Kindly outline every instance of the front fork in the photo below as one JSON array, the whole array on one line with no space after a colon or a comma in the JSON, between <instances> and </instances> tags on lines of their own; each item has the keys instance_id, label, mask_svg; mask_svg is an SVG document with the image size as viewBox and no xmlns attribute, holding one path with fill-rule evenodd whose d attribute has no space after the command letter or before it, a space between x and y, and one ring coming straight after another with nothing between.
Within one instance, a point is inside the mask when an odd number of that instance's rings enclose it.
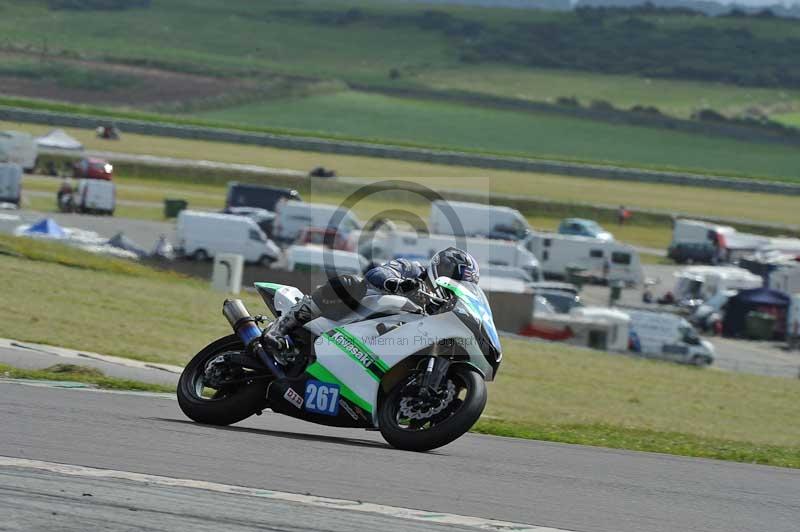
<instances>
[{"instance_id":1,"label":"front fork","mask_svg":"<svg viewBox=\"0 0 800 532\"><path fill-rule=\"evenodd\" d=\"M433 356L428 359L425 369L421 375L419 384L421 396L426 397L436 394L440 388L443 381L450 367L450 362L447 358Z\"/></svg>"}]
</instances>

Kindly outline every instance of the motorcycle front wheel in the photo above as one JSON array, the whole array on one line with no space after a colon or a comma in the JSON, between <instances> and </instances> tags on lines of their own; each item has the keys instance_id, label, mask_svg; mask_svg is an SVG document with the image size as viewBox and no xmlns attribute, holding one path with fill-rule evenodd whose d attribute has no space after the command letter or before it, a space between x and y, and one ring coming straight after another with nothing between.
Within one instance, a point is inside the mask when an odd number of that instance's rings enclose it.
<instances>
[{"instance_id":1,"label":"motorcycle front wheel","mask_svg":"<svg viewBox=\"0 0 800 532\"><path fill-rule=\"evenodd\" d=\"M180 408L190 419L200 423L215 425L229 425L243 420L263 410L266 406L266 389L269 382L237 366L226 365L223 356L227 353L241 353L245 347L237 336L231 335L219 339L204 348L187 364L180 377L177 388L177 396ZM227 380L235 380L236 384L216 384Z\"/></svg>"},{"instance_id":2,"label":"motorcycle front wheel","mask_svg":"<svg viewBox=\"0 0 800 532\"><path fill-rule=\"evenodd\" d=\"M486 384L483 378L475 369L463 364L454 364L450 369L443 385L444 398L432 408L419 397L409 393L417 376L413 374L399 383L391 390L382 403L379 413L379 428L385 440L394 447L404 450L422 452L437 448L450 443L464 434L478 421L486 404L487 396Z\"/></svg>"}]
</instances>

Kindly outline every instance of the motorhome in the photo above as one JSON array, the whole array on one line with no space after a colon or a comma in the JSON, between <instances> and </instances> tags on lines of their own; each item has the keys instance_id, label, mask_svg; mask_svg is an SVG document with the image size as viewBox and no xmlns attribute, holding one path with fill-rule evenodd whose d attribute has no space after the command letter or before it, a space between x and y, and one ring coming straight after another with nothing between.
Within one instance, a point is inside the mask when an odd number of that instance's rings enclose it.
<instances>
[{"instance_id":1,"label":"motorhome","mask_svg":"<svg viewBox=\"0 0 800 532\"><path fill-rule=\"evenodd\" d=\"M524 270L534 281L540 279L539 264L534 255L517 242L497 240L477 237L462 237L450 235L419 233L408 231L379 231L372 233L357 233L353 235L359 243L359 252L370 260L378 262L398 258L407 258L425 262L436 252L451 246L457 247L472 254L480 266L514 267Z\"/></svg>"},{"instance_id":2,"label":"motorhome","mask_svg":"<svg viewBox=\"0 0 800 532\"><path fill-rule=\"evenodd\" d=\"M763 278L739 267L708 266L690 266L675 272L676 282L672 293L675 301L696 300L707 300L719 292L760 288L763 284Z\"/></svg>"},{"instance_id":3,"label":"motorhome","mask_svg":"<svg viewBox=\"0 0 800 532\"><path fill-rule=\"evenodd\" d=\"M18 164L12 163L0 163L0 203L7 203L19 206L21 200L22 178L22 169Z\"/></svg>"},{"instance_id":4,"label":"motorhome","mask_svg":"<svg viewBox=\"0 0 800 532\"><path fill-rule=\"evenodd\" d=\"M531 233L526 242L529 250L537 257L544 275L555 278L566 278L569 268L580 268L593 278L605 281L620 281L630 285L642 284L643 272L638 252L631 246L618 242L592 238L552 233Z\"/></svg>"},{"instance_id":5,"label":"motorhome","mask_svg":"<svg viewBox=\"0 0 800 532\"><path fill-rule=\"evenodd\" d=\"M180 212L177 222L177 248L186 256L198 260L205 260L219 253L230 253L242 255L247 262L269 265L280 257L280 250L251 218L241 216L207 212L185 210Z\"/></svg>"},{"instance_id":6,"label":"motorhome","mask_svg":"<svg viewBox=\"0 0 800 532\"><path fill-rule=\"evenodd\" d=\"M566 313L560 312L540 296L536 296L531 323L520 331L520 335L537 337L553 341L560 341L570 344L602 350L618 352L627 351L628 346L630 318L625 313L615 309L577 306Z\"/></svg>"},{"instance_id":7,"label":"motorhome","mask_svg":"<svg viewBox=\"0 0 800 532\"><path fill-rule=\"evenodd\" d=\"M360 229L362 225L357 216L349 210L334 205L293 201L287 201L279 205L276 220L274 224L274 234L276 239L285 242L294 242L305 228L331 228L343 235Z\"/></svg>"},{"instance_id":8,"label":"motorhome","mask_svg":"<svg viewBox=\"0 0 800 532\"><path fill-rule=\"evenodd\" d=\"M480 236L490 238L513 240L523 240L531 229L527 221L518 210L509 207L476 203L441 200L432 201L429 222L430 233L463 236Z\"/></svg>"},{"instance_id":9,"label":"motorhome","mask_svg":"<svg viewBox=\"0 0 800 532\"><path fill-rule=\"evenodd\" d=\"M35 140L30 134L16 131L0 131L0 160L4 160L8 162L17 164L26 172L30 173L34 170L37 162L38 148Z\"/></svg>"},{"instance_id":10,"label":"motorhome","mask_svg":"<svg viewBox=\"0 0 800 532\"><path fill-rule=\"evenodd\" d=\"M292 189L236 182L229 182L227 191L225 208L226 212L236 208L251 208L264 209L271 212L276 212L279 206L282 202L292 200L301 201L301 197L297 191ZM237 214L241 214L241 212L231 212Z\"/></svg>"},{"instance_id":11,"label":"motorhome","mask_svg":"<svg viewBox=\"0 0 800 532\"><path fill-rule=\"evenodd\" d=\"M714 346L708 341L700 338L695 330L687 320L677 315L664 312L656 312L637 310L626 311L630 318L630 342L632 351L650 357L699 366L706 366L712 364L714 360Z\"/></svg>"},{"instance_id":12,"label":"motorhome","mask_svg":"<svg viewBox=\"0 0 800 532\"><path fill-rule=\"evenodd\" d=\"M364 257L356 253L332 249L314 245L295 245L288 248L287 253L287 269L291 271L314 272L324 272L329 275L360 274L366 270L369 264Z\"/></svg>"}]
</instances>

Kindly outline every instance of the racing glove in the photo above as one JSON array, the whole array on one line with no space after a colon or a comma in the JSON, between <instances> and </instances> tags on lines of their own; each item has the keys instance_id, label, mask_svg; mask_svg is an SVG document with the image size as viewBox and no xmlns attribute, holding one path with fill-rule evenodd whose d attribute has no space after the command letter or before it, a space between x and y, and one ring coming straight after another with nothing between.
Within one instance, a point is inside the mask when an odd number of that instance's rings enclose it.
<instances>
[{"instance_id":1,"label":"racing glove","mask_svg":"<svg viewBox=\"0 0 800 532\"><path fill-rule=\"evenodd\" d=\"M419 288L420 283L417 279L411 278L391 278L384 281L384 290L391 294L409 294L415 291Z\"/></svg>"}]
</instances>

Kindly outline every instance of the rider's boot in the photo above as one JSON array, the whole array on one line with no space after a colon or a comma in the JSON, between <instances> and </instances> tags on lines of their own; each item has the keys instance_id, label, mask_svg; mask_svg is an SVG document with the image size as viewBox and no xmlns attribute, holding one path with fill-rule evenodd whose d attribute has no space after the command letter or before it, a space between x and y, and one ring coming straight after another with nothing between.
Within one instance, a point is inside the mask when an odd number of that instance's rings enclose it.
<instances>
[{"instance_id":1,"label":"rider's boot","mask_svg":"<svg viewBox=\"0 0 800 532\"><path fill-rule=\"evenodd\" d=\"M285 312L271 324L271 326L262 333L262 344L268 351L277 352L288 351L292 346L291 333L298 328L322 315L319 308L310 296L306 296Z\"/></svg>"}]
</instances>

